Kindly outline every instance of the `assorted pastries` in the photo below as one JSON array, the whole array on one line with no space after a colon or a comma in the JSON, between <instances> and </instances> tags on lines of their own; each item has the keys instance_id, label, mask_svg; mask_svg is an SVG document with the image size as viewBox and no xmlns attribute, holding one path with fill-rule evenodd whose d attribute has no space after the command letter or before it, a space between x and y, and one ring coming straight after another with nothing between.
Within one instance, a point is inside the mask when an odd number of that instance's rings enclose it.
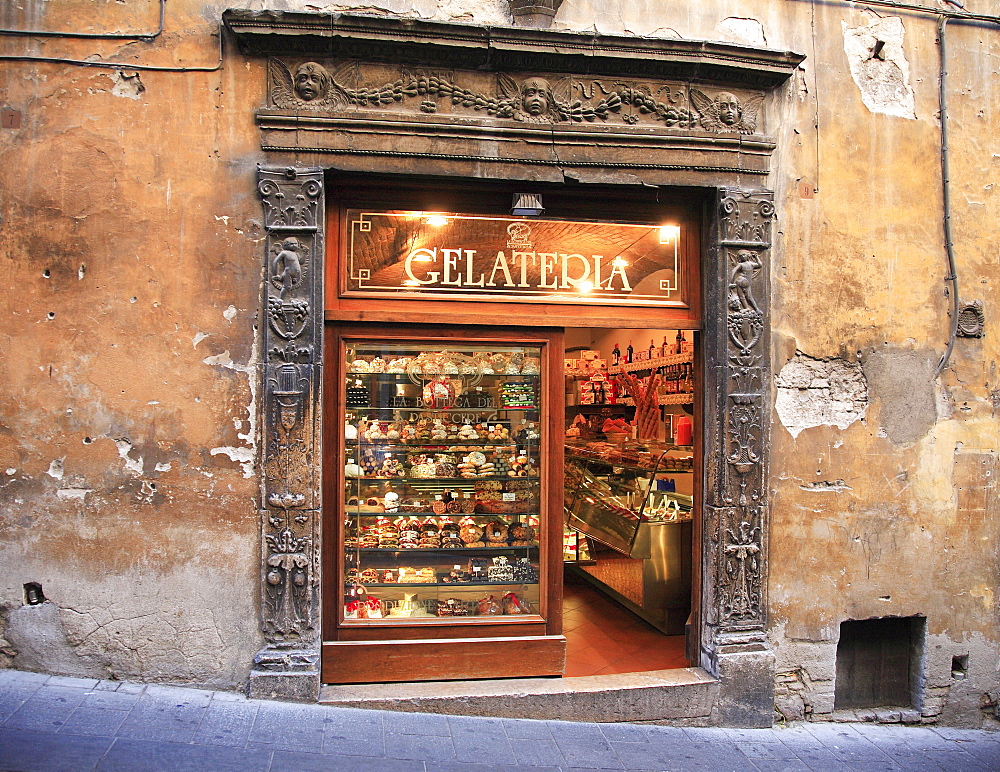
<instances>
[{"instance_id":1,"label":"assorted pastries","mask_svg":"<svg viewBox=\"0 0 1000 772\"><path fill-rule=\"evenodd\" d=\"M429 516L422 519L415 516L401 516L394 519L386 517L377 517L372 524L358 528L348 527L345 534L345 546L350 548L398 550L482 548L487 547L526 547L536 545L536 528L528 522L517 520L510 523L495 518L482 525L469 515L457 520L446 514L439 517Z\"/></svg>"},{"instance_id":2,"label":"assorted pastries","mask_svg":"<svg viewBox=\"0 0 1000 772\"><path fill-rule=\"evenodd\" d=\"M356 357L348 364L348 373L387 373L417 375L537 375L540 371L540 359L526 356L522 352L498 353L479 352L471 355L442 351L438 352L424 352L415 357L404 357L385 359L379 356L370 358Z\"/></svg>"}]
</instances>

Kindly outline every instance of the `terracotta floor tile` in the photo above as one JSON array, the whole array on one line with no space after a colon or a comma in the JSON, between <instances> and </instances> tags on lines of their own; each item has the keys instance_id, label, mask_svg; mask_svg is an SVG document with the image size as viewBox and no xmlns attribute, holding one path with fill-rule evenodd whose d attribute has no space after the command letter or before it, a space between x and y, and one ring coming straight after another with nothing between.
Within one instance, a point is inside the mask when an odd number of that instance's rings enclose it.
<instances>
[{"instance_id":1,"label":"terracotta floor tile","mask_svg":"<svg viewBox=\"0 0 1000 772\"><path fill-rule=\"evenodd\" d=\"M687 667L689 663L684 657L684 637L664 635L590 586L566 583L564 602L564 633L567 639L567 676L574 677Z\"/></svg>"}]
</instances>

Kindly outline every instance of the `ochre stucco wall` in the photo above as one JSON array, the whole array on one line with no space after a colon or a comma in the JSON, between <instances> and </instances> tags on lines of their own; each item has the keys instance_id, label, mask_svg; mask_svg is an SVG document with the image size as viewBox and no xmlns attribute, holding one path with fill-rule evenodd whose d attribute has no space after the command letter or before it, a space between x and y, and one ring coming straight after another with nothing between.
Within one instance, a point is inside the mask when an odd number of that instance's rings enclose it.
<instances>
[{"instance_id":1,"label":"ochre stucco wall","mask_svg":"<svg viewBox=\"0 0 1000 772\"><path fill-rule=\"evenodd\" d=\"M254 164L293 160L263 157L252 117L264 94L263 62L245 60L230 47L217 73L139 73L143 89L109 69L5 62L0 103L21 113L20 129L1 129L0 269L3 283L0 377L0 604L9 609L8 636L19 635L17 663L53 667L53 653L29 656L36 626L66 637L58 668L127 677L236 686L243 681L256 648L259 541L255 495L256 328L261 252ZM837 639L842 620L894 615L927 617L925 716L976 725L998 689L996 411L1000 401L991 291L998 277L995 182L1000 154L1000 30L995 26L951 23L947 30L954 242L962 298L986 303L986 337L958 340L948 369L933 375L948 338L939 154L937 18L801 0L696 3L565 1L554 26L616 34L654 34L755 44L807 54L802 70L767 100L767 125L779 142L767 185L777 192L778 218L771 270L774 395L792 405L793 418L776 409L771 427L770 625L779 674L778 706L789 717L832 711ZM0 52L83 58L95 53L151 64L214 65L220 7L180 0L167 7L167 33L152 43L0 38ZM507 19L502 0L386 0L324 7L491 23ZM874 74L874 109L852 77L847 41L871 23L892 34L887 59L906 62L902 89L891 66L855 59L855 69ZM102 5L86 14L89 30L156 26L154 6L132 1ZM82 5L62 0L0 13L2 23L48 28ZM864 396L847 419L839 382L795 380L808 362L859 384ZM22 584L39 580L59 613L29 620L22 606ZM970 668L964 681L951 679L952 657L968 655ZM968 0L967 10L989 14L989 2ZM905 104L881 113L885 94Z\"/></svg>"}]
</instances>

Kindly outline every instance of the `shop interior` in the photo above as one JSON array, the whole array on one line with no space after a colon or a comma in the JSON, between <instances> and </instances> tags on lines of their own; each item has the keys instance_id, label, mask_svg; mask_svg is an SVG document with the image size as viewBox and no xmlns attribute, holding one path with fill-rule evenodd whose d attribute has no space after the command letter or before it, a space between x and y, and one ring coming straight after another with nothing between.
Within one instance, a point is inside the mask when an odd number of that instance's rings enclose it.
<instances>
[{"instance_id":1,"label":"shop interior","mask_svg":"<svg viewBox=\"0 0 1000 772\"><path fill-rule=\"evenodd\" d=\"M584 676L687 667L684 630L690 613L692 564L692 517L694 498L693 415L694 389L694 332L677 330L567 328L564 370L566 429L566 483L564 540L564 590L563 621L567 644L567 676Z\"/></svg>"}]
</instances>

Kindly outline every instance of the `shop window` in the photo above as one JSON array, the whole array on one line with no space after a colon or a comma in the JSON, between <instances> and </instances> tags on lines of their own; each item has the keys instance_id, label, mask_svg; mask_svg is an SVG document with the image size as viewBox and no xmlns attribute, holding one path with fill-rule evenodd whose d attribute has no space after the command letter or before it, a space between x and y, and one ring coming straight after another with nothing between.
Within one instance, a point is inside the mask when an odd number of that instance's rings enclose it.
<instances>
[{"instance_id":1,"label":"shop window","mask_svg":"<svg viewBox=\"0 0 1000 772\"><path fill-rule=\"evenodd\" d=\"M926 622L924 617L883 618L842 622L837 652L836 669L835 709L882 707L915 707L918 699L920 671Z\"/></svg>"}]
</instances>

